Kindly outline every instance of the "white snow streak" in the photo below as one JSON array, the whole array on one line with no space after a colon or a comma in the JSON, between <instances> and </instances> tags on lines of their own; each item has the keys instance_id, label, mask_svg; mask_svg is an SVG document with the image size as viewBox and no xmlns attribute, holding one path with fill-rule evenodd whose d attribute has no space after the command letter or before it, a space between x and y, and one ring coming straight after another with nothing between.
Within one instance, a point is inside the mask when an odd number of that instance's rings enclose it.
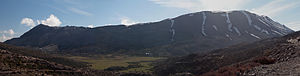
<instances>
[{"instance_id":1,"label":"white snow streak","mask_svg":"<svg viewBox=\"0 0 300 76\"><path fill-rule=\"evenodd\" d=\"M205 29L204 29L206 21L206 16L205 12L202 12L203 17L202 28L202 34L205 36L207 36L206 32L205 34Z\"/></svg>"},{"instance_id":2,"label":"white snow streak","mask_svg":"<svg viewBox=\"0 0 300 76\"><path fill-rule=\"evenodd\" d=\"M269 35L269 32L268 31L263 29L261 32L265 33Z\"/></svg>"},{"instance_id":3,"label":"white snow streak","mask_svg":"<svg viewBox=\"0 0 300 76\"><path fill-rule=\"evenodd\" d=\"M255 28L260 31L261 29L259 26L255 25L254 26Z\"/></svg>"},{"instance_id":4,"label":"white snow streak","mask_svg":"<svg viewBox=\"0 0 300 76\"><path fill-rule=\"evenodd\" d=\"M279 29L282 35L287 34L289 32L291 32L291 30L283 25L279 23L267 18L267 16L263 16L263 20L267 23L268 23L278 29ZM278 31L277 30L277 32L278 32Z\"/></svg>"},{"instance_id":5,"label":"white snow streak","mask_svg":"<svg viewBox=\"0 0 300 76\"><path fill-rule=\"evenodd\" d=\"M171 29L172 34L172 38L171 41L174 41L175 34L175 30L173 29Z\"/></svg>"},{"instance_id":6,"label":"white snow streak","mask_svg":"<svg viewBox=\"0 0 300 76\"><path fill-rule=\"evenodd\" d=\"M213 28L217 31L218 31L218 28L214 25L212 25Z\"/></svg>"},{"instance_id":7,"label":"white snow streak","mask_svg":"<svg viewBox=\"0 0 300 76\"><path fill-rule=\"evenodd\" d=\"M258 19L259 21L266 25L270 27L271 26L259 18Z\"/></svg>"},{"instance_id":8,"label":"white snow streak","mask_svg":"<svg viewBox=\"0 0 300 76\"><path fill-rule=\"evenodd\" d=\"M227 34L225 34L227 38L228 37L231 41L233 39Z\"/></svg>"},{"instance_id":9,"label":"white snow streak","mask_svg":"<svg viewBox=\"0 0 300 76\"><path fill-rule=\"evenodd\" d=\"M248 21L249 26L253 25L252 24L252 20L250 16L244 11L241 11L246 17Z\"/></svg>"},{"instance_id":10,"label":"white snow streak","mask_svg":"<svg viewBox=\"0 0 300 76\"><path fill-rule=\"evenodd\" d=\"M261 38L251 33L250 35L258 39L262 39Z\"/></svg>"},{"instance_id":11,"label":"white snow streak","mask_svg":"<svg viewBox=\"0 0 300 76\"><path fill-rule=\"evenodd\" d=\"M273 30L272 31L282 36L285 35L277 31Z\"/></svg>"},{"instance_id":12,"label":"white snow streak","mask_svg":"<svg viewBox=\"0 0 300 76\"><path fill-rule=\"evenodd\" d=\"M277 22L268 20L266 17L266 16L263 17L264 21L265 21L271 24L277 28L280 29L287 29L284 27L285 26Z\"/></svg>"},{"instance_id":13,"label":"white snow streak","mask_svg":"<svg viewBox=\"0 0 300 76\"><path fill-rule=\"evenodd\" d=\"M241 35L241 34L237 27L233 27L236 32L237 32L240 37Z\"/></svg>"},{"instance_id":14,"label":"white snow streak","mask_svg":"<svg viewBox=\"0 0 300 76\"><path fill-rule=\"evenodd\" d=\"M226 22L228 23L228 30L231 31L232 31L232 24L229 17L228 13L226 13L226 20L227 18Z\"/></svg>"},{"instance_id":15,"label":"white snow streak","mask_svg":"<svg viewBox=\"0 0 300 76\"><path fill-rule=\"evenodd\" d=\"M173 29L174 21L175 20L171 20L171 29Z\"/></svg>"},{"instance_id":16,"label":"white snow streak","mask_svg":"<svg viewBox=\"0 0 300 76\"><path fill-rule=\"evenodd\" d=\"M170 19L171 23L170 29L171 28L170 30L172 34L171 41L174 41L175 33L175 29L173 28L174 24L174 20Z\"/></svg>"},{"instance_id":17,"label":"white snow streak","mask_svg":"<svg viewBox=\"0 0 300 76\"><path fill-rule=\"evenodd\" d=\"M250 16L249 17L249 13L248 15L245 11L241 11L241 13L243 13L246 17L248 21L249 26L252 26L252 20ZM269 32L268 31L263 29L260 27L256 25L253 25L256 29L264 33L269 34ZM262 18L258 18L258 20L267 26L269 26L269 24L268 24L263 20L260 19Z\"/></svg>"}]
</instances>

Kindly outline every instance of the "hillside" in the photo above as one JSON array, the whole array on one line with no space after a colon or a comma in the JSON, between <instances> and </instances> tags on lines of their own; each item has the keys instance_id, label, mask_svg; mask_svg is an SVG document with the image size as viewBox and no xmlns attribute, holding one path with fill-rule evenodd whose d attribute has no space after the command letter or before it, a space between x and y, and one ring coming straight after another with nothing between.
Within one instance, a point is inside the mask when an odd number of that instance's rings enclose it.
<instances>
[{"instance_id":1,"label":"hillside","mask_svg":"<svg viewBox=\"0 0 300 76\"><path fill-rule=\"evenodd\" d=\"M251 76L255 75L262 76L272 76L277 75L275 76L290 75L299 75L299 71L296 70L300 68L296 66L299 62L299 56L300 52L298 47L299 47L300 32L296 32L282 37L267 39L249 44L240 44L221 49L215 50L211 52L207 53L194 54L186 56L180 57L172 58L160 63L154 68L156 72L155 73L162 76L169 75L188 74L208 76L237 76L244 75Z\"/></svg>"},{"instance_id":2,"label":"hillside","mask_svg":"<svg viewBox=\"0 0 300 76\"><path fill-rule=\"evenodd\" d=\"M183 15L173 18L167 19L157 22L137 24L129 26L121 25L117 25L98 27L93 28L69 26L61 27L52 27L41 24L33 28L18 38L14 38L10 40L5 41L5 43L19 46L23 46L37 48L47 51L52 51L61 52L69 54L120 54L144 56L180 56L198 52L204 52L207 50L218 49L241 43L249 43L263 39L282 36L293 32L294 31L266 16L260 16L250 12L246 11L215 12L211 11L202 11Z\"/></svg>"},{"instance_id":3,"label":"hillside","mask_svg":"<svg viewBox=\"0 0 300 76\"><path fill-rule=\"evenodd\" d=\"M5 47L4 44L1 43L0 54L0 75L22 76L34 76L32 75L39 76L51 75L58 76L56 75L63 76L80 76L84 75L95 76L99 75L104 76L112 76L117 75L112 72L97 71L88 69L81 68L77 68L56 63L57 62L46 61L48 60L33 57L11 52L10 50L6 50L2 48ZM75 62L73 62L69 64L75 64ZM21 51L20 48L15 48ZM67 61L63 63L67 63L69 61ZM28 51L24 51L22 52L26 52ZM9 48L12 49L14 48ZM60 60L62 59L57 59Z\"/></svg>"},{"instance_id":4,"label":"hillside","mask_svg":"<svg viewBox=\"0 0 300 76\"><path fill-rule=\"evenodd\" d=\"M18 54L31 57L43 59L48 61L55 62L60 64L67 65L72 67L81 68L87 67L87 64L82 62L79 62L64 58L57 55L55 55L49 54L38 49L29 48L25 47L20 47L6 44L2 43L0 43L0 49L9 51L10 52L16 54Z\"/></svg>"}]
</instances>

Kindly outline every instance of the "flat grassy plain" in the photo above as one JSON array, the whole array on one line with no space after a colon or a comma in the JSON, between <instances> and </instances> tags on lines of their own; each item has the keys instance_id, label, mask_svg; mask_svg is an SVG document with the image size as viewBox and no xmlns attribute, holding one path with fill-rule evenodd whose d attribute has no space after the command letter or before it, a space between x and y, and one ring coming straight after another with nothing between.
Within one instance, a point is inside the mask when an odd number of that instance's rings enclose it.
<instances>
[{"instance_id":1,"label":"flat grassy plain","mask_svg":"<svg viewBox=\"0 0 300 76\"><path fill-rule=\"evenodd\" d=\"M103 58L103 57L98 58L92 57L87 57L75 56L71 56L66 58L72 59L78 61L86 62L90 64L92 69L103 70L110 67L115 66L121 66L126 67L130 64L127 63L133 62L137 62L143 66L141 67L135 68L131 68L127 70L123 70L119 72L128 72L132 71L145 72L151 72L151 70L148 70L153 67L152 64L155 61L160 59L164 59L166 58L158 57L137 57L123 56L107 58L108 57Z\"/></svg>"}]
</instances>

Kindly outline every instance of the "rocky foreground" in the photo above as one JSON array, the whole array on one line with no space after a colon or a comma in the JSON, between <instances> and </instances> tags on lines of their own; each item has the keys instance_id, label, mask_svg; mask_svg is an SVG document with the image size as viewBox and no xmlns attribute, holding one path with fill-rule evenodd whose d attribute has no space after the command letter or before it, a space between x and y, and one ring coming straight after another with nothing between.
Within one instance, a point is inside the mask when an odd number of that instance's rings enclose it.
<instances>
[{"instance_id":1,"label":"rocky foreground","mask_svg":"<svg viewBox=\"0 0 300 76\"><path fill-rule=\"evenodd\" d=\"M253 68L248 74L248 76L299 76L300 74L300 58L298 57L293 59L292 59L286 62L279 63L268 65L264 65Z\"/></svg>"},{"instance_id":2,"label":"rocky foreground","mask_svg":"<svg viewBox=\"0 0 300 76\"><path fill-rule=\"evenodd\" d=\"M242 44L233 46L226 48L215 50L209 53L205 54L195 54L187 56L170 59L167 60L155 67L155 73L162 76L182 74L186 75L207 76L300 76L300 32L296 32L282 37L267 39L253 43L247 44Z\"/></svg>"},{"instance_id":3,"label":"rocky foreground","mask_svg":"<svg viewBox=\"0 0 300 76\"><path fill-rule=\"evenodd\" d=\"M6 75L17 76L31 76L36 75L41 76L50 75L58 76L56 75L63 76L83 76L81 75L95 76L99 75L104 76L112 76L116 75L112 72L93 71L88 69L81 69L75 68L68 66L63 65L52 62L47 61L42 59L31 57L13 53L9 51L0 49L0 76Z\"/></svg>"},{"instance_id":4,"label":"rocky foreground","mask_svg":"<svg viewBox=\"0 0 300 76\"><path fill-rule=\"evenodd\" d=\"M300 36L295 38L289 39L286 41L289 43L286 43L278 45L278 47L269 50L274 50L268 54L268 58L269 57L273 58L277 60L277 63L268 65L263 65L256 67L252 69L248 72L248 75L265 76L299 76L300 74L300 41Z\"/></svg>"}]
</instances>

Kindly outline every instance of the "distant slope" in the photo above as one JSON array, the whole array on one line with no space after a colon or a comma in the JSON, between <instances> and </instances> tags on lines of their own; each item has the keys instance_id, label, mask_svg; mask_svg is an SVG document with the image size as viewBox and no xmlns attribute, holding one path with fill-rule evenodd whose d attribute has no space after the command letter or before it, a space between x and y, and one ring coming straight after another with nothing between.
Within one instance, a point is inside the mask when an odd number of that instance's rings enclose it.
<instances>
[{"instance_id":1,"label":"distant slope","mask_svg":"<svg viewBox=\"0 0 300 76\"><path fill-rule=\"evenodd\" d=\"M14 49L12 48L4 50L3 48L3 44L1 42L0 55L0 75L22 76L42 76L46 75L65 76L81 76L86 75L91 76L95 76L99 75L104 76L112 76L116 75L111 72L95 71L87 69L81 69L59 64L42 59L29 56L26 56L19 54L11 52L10 49Z\"/></svg>"},{"instance_id":2,"label":"distant slope","mask_svg":"<svg viewBox=\"0 0 300 76\"><path fill-rule=\"evenodd\" d=\"M299 48L300 46L300 32L296 32L282 37L267 39L260 41L248 44L240 44L221 49L215 50L209 53L193 54L188 56L172 58L160 63L154 68L157 75L161 75L163 76L168 75L185 74L189 74L209 76L231 76L248 75L252 76L253 75L263 76L268 75L268 76L281 75L300 75L298 71L293 71L293 69L287 70L288 68L284 69L284 67L293 67L299 69L295 66L300 58L299 54L300 54ZM261 68L265 65L271 65L269 66L265 66L265 68ZM289 62L296 62L294 63L289 63L292 65L288 65ZM271 70L277 70L272 72ZM284 65L282 67L279 65Z\"/></svg>"},{"instance_id":3,"label":"distant slope","mask_svg":"<svg viewBox=\"0 0 300 76\"><path fill-rule=\"evenodd\" d=\"M261 16L245 11L218 12L206 11L202 11L204 12L199 12L182 15L175 18L166 19L158 22L139 24L128 26L122 25L108 26L92 28L68 26L64 27L50 27L46 25L39 25L24 34L20 37L5 41L5 43L20 46L36 47L49 50L56 51L58 50L63 52L72 53L108 54L115 53L122 53L134 55L141 55L164 56L173 56L184 55L196 52L202 52L206 50L216 49L225 47L243 42L251 42L263 39L274 37L282 36L293 32L294 31L279 23L274 21L266 16Z\"/></svg>"},{"instance_id":4,"label":"distant slope","mask_svg":"<svg viewBox=\"0 0 300 76\"><path fill-rule=\"evenodd\" d=\"M30 48L22 47L15 46L2 43L0 43L0 49L5 50L6 50L15 54L19 54L21 55L33 57L43 59L48 61L55 62L61 64L70 66L78 68L80 68L89 67L85 64L87 63L80 62L78 62L68 59L64 58L49 54L38 49L34 49Z\"/></svg>"}]
</instances>

